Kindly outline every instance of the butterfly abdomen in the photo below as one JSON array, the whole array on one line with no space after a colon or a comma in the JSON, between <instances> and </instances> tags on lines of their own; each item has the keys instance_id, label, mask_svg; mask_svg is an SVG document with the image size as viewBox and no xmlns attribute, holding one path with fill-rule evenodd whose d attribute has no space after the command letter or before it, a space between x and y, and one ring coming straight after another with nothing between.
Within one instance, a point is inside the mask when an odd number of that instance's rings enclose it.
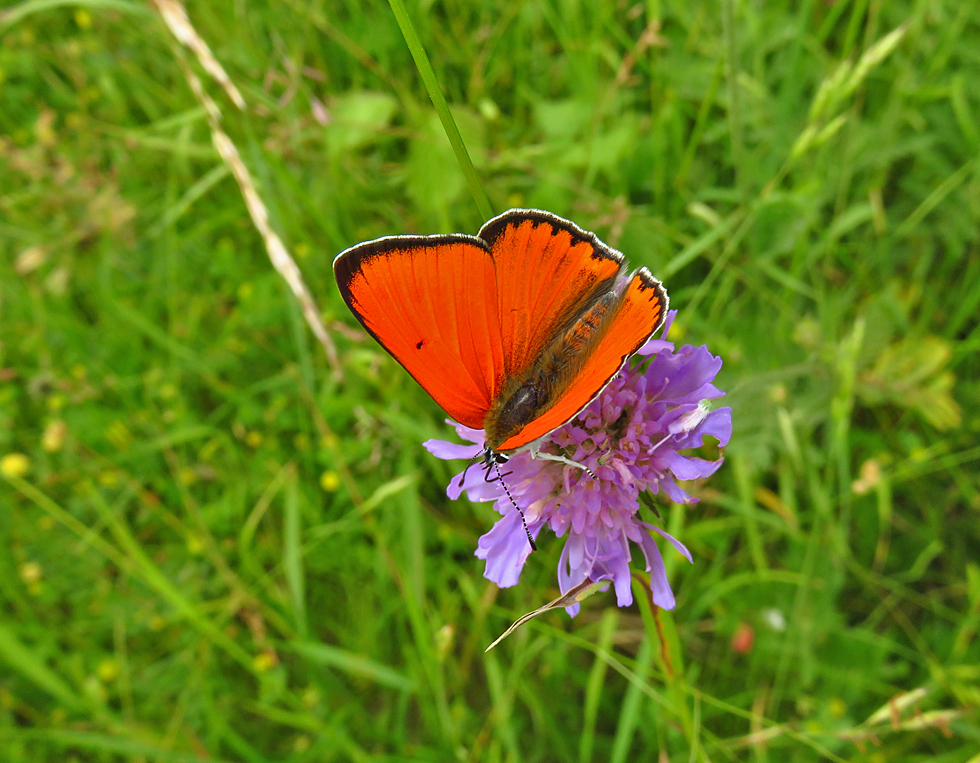
<instances>
[{"instance_id":1,"label":"butterfly abdomen","mask_svg":"<svg viewBox=\"0 0 980 763\"><path fill-rule=\"evenodd\" d=\"M572 357L579 354L600 336L608 315L618 301L618 294L607 294L586 311L559 340L554 343L550 349L559 357Z\"/></svg>"}]
</instances>

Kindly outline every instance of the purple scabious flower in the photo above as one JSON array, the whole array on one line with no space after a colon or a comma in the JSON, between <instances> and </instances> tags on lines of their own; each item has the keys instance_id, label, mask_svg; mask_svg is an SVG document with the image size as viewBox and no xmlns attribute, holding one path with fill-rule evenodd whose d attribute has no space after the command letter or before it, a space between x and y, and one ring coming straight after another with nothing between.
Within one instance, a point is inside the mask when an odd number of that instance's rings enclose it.
<instances>
[{"instance_id":1,"label":"purple scabious flower","mask_svg":"<svg viewBox=\"0 0 980 763\"><path fill-rule=\"evenodd\" d=\"M640 491L661 492L673 503L697 503L676 481L709 477L723 462L680 455L680 451L701 446L705 435L714 436L723 447L729 442L732 427L730 407L710 410L706 402L725 394L712 384L723 362L704 347L683 346L677 352L666 337L677 311L669 312L661 339L651 340L637 352L641 362L626 365L581 413L551 434L540 450L560 455L588 466L597 478L574 466L531 457L530 451L514 453L507 463L509 490L522 509L533 537L547 524L559 537L568 536L559 561L558 580L562 594L585 581L612 580L619 607L633 603L630 582L631 541L643 550L655 605L670 610L675 605L661 553L650 532L661 535L691 562L687 547L660 528L638 518ZM456 475L446 491L455 500L464 490L471 501L493 501L502 518L479 541L475 556L486 560L485 577L502 587L514 586L531 551L519 515L499 482L485 482L482 471L473 469L461 485ZM450 422L467 445L431 439L423 444L438 459L470 459L484 450L484 432ZM573 617L579 610L578 603L566 608Z\"/></svg>"}]
</instances>

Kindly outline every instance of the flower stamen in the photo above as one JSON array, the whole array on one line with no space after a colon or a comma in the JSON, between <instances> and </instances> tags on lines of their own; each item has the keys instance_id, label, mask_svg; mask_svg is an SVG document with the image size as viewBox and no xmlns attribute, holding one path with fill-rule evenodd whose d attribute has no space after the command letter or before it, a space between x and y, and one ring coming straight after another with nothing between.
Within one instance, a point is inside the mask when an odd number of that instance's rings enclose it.
<instances>
[{"instance_id":1,"label":"flower stamen","mask_svg":"<svg viewBox=\"0 0 980 763\"><path fill-rule=\"evenodd\" d=\"M668 426L667 430L668 434L656 444L649 448L648 453L652 453L661 445L672 437L682 434L686 434L697 428L712 410L712 406L709 400L705 399L698 402L697 408L689 412L684 414Z\"/></svg>"},{"instance_id":2,"label":"flower stamen","mask_svg":"<svg viewBox=\"0 0 980 763\"><path fill-rule=\"evenodd\" d=\"M552 461L575 467L585 471L594 481L598 479L589 467L579 462L570 459L564 456L549 453L539 450L533 445L530 450L532 458Z\"/></svg>"}]
</instances>

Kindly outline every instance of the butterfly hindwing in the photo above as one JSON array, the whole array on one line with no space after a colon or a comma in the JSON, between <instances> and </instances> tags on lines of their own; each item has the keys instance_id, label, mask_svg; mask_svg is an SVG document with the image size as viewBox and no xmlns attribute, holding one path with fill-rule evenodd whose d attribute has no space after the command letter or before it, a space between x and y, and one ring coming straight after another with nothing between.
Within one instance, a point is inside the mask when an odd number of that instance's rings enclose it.
<instances>
[{"instance_id":1,"label":"butterfly hindwing","mask_svg":"<svg viewBox=\"0 0 980 763\"><path fill-rule=\"evenodd\" d=\"M521 448L537 440L573 418L601 391L622 367L629 357L645 344L664 321L668 304L667 295L660 282L655 279L646 268L641 268L630 280L616 300L614 309L603 322L593 341L588 344L574 361L574 370L561 389L554 391L548 404L536 415L529 415L527 423L509 432L508 437L494 446L496 450L506 452ZM573 344L581 324L572 328L566 342Z\"/></svg>"}]
</instances>

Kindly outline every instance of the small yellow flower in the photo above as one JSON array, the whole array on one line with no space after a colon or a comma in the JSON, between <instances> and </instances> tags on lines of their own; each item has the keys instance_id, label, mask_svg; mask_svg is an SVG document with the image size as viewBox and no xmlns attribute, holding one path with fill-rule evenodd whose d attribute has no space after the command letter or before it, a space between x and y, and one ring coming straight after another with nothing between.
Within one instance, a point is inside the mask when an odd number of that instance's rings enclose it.
<instances>
[{"instance_id":1,"label":"small yellow flower","mask_svg":"<svg viewBox=\"0 0 980 763\"><path fill-rule=\"evenodd\" d=\"M272 669L278 664L278 660L276 654L269 650L258 653L253 659L253 666L257 672L266 672Z\"/></svg>"},{"instance_id":2,"label":"small yellow flower","mask_svg":"<svg viewBox=\"0 0 980 763\"><path fill-rule=\"evenodd\" d=\"M37 519L36 525L40 530L44 531L48 531L52 529L55 524L55 520L51 516L47 515L43 515Z\"/></svg>"},{"instance_id":3,"label":"small yellow flower","mask_svg":"<svg viewBox=\"0 0 980 763\"><path fill-rule=\"evenodd\" d=\"M106 658L100 662L96 670L96 674L103 683L108 683L114 681L118 675L118 665L114 658Z\"/></svg>"},{"instance_id":4,"label":"small yellow flower","mask_svg":"<svg viewBox=\"0 0 980 763\"><path fill-rule=\"evenodd\" d=\"M878 485L881 479L881 473L880 464L878 460L872 458L865 461L860 468L860 477L852 482L852 491L858 495L863 495L869 492Z\"/></svg>"},{"instance_id":5,"label":"small yellow flower","mask_svg":"<svg viewBox=\"0 0 980 763\"><path fill-rule=\"evenodd\" d=\"M14 262L14 267L18 274L25 275L35 270L45 263L47 256L47 251L44 247L38 246L32 246L20 253Z\"/></svg>"},{"instance_id":6,"label":"small yellow flower","mask_svg":"<svg viewBox=\"0 0 980 763\"><path fill-rule=\"evenodd\" d=\"M301 696L301 701L305 707L310 708L317 706L321 701L321 697L319 692L315 687L311 686L306 688Z\"/></svg>"},{"instance_id":7,"label":"small yellow flower","mask_svg":"<svg viewBox=\"0 0 980 763\"><path fill-rule=\"evenodd\" d=\"M251 447L257 447L262 444L264 438L262 434L256 431L250 431L246 436L245 440L247 444Z\"/></svg>"},{"instance_id":8,"label":"small yellow flower","mask_svg":"<svg viewBox=\"0 0 980 763\"><path fill-rule=\"evenodd\" d=\"M311 745L311 741L309 737L305 735L300 735L295 740L293 746L295 753L302 753L307 751Z\"/></svg>"},{"instance_id":9,"label":"small yellow flower","mask_svg":"<svg viewBox=\"0 0 980 763\"><path fill-rule=\"evenodd\" d=\"M42 448L49 453L59 452L62 449L67 431L66 423L60 419L56 419L49 422L45 428L41 441Z\"/></svg>"},{"instance_id":10,"label":"small yellow flower","mask_svg":"<svg viewBox=\"0 0 980 763\"><path fill-rule=\"evenodd\" d=\"M120 480L119 475L116 471L110 469L100 472L97 476L97 480L102 486L110 488L117 486Z\"/></svg>"},{"instance_id":11,"label":"small yellow flower","mask_svg":"<svg viewBox=\"0 0 980 763\"><path fill-rule=\"evenodd\" d=\"M788 394L786 386L782 384L777 384L770 388L769 393L770 400L775 403L780 404L785 402L788 396Z\"/></svg>"},{"instance_id":12,"label":"small yellow flower","mask_svg":"<svg viewBox=\"0 0 980 763\"><path fill-rule=\"evenodd\" d=\"M323 490L330 492L336 491L340 486L340 480L338 475L334 471L328 470L323 473L320 478L320 484Z\"/></svg>"},{"instance_id":13,"label":"small yellow flower","mask_svg":"<svg viewBox=\"0 0 980 763\"><path fill-rule=\"evenodd\" d=\"M128 448L134 439L132 434L126 425L118 419L111 422L106 428L104 433L106 437L112 445L121 450Z\"/></svg>"},{"instance_id":14,"label":"small yellow flower","mask_svg":"<svg viewBox=\"0 0 980 763\"><path fill-rule=\"evenodd\" d=\"M445 624L437 631L435 639L437 653L440 659L444 659L453 645L455 638L455 627L450 623Z\"/></svg>"},{"instance_id":15,"label":"small yellow flower","mask_svg":"<svg viewBox=\"0 0 980 763\"><path fill-rule=\"evenodd\" d=\"M0 473L7 477L16 478L21 478L27 475L31 468L31 463L28 457L21 453L10 453L0 458Z\"/></svg>"},{"instance_id":16,"label":"small yellow flower","mask_svg":"<svg viewBox=\"0 0 980 763\"><path fill-rule=\"evenodd\" d=\"M84 9L77 9L74 15L75 21L80 29L87 29L91 27L92 23L92 18L90 13Z\"/></svg>"},{"instance_id":17,"label":"small yellow flower","mask_svg":"<svg viewBox=\"0 0 980 763\"><path fill-rule=\"evenodd\" d=\"M39 582L43 574L43 570L39 563L31 561L23 563L19 569L20 576L24 583L30 586Z\"/></svg>"}]
</instances>

